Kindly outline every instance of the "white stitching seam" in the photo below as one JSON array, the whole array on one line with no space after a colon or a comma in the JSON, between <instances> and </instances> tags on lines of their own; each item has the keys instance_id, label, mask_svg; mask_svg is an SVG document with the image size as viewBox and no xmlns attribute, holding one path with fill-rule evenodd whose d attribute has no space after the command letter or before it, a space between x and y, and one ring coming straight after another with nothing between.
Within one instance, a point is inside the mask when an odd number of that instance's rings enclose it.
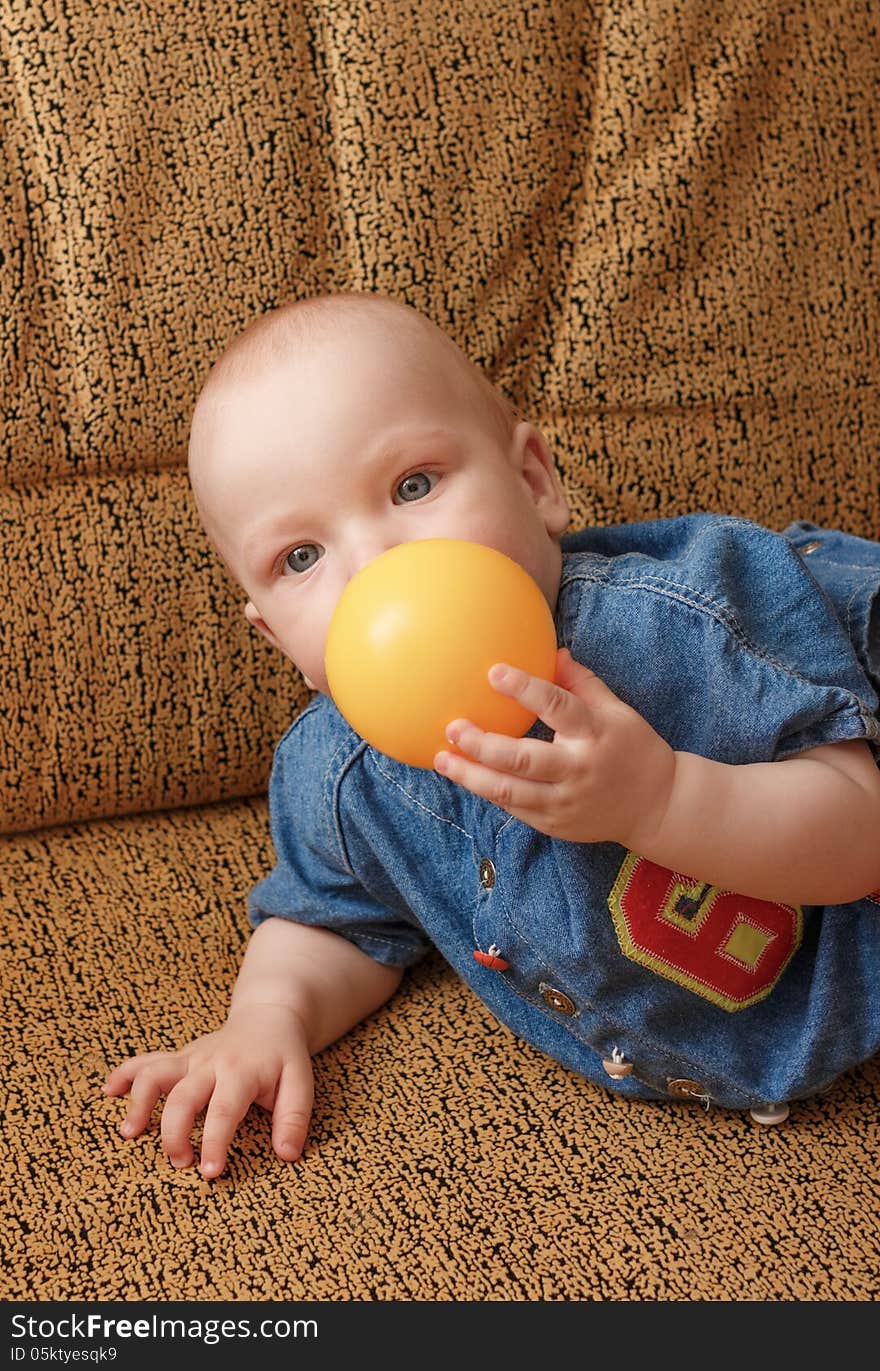
<instances>
[{"instance_id":1,"label":"white stitching seam","mask_svg":"<svg viewBox=\"0 0 880 1371\"><path fill-rule=\"evenodd\" d=\"M852 593L846 603L846 619L847 627L850 632L850 637L852 638L855 625L855 617L852 612L853 607L856 602L857 598L864 589L866 585L876 585L876 577L871 573L865 574L860 582L854 586ZM847 566L847 569L855 570L856 568Z\"/></svg>"},{"instance_id":2,"label":"white stitching seam","mask_svg":"<svg viewBox=\"0 0 880 1371\"><path fill-rule=\"evenodd\" d=\"M744 649L759 660L765 661L796 681L809 685L812 684L789 667L760 649L748 639L726 605L690 587L660 575L627 581L612 581L604 575L590 572L589 567L562 575L564 583L570 584L578 580L604 585L609 589L643 589L675 599L700 612L707 613L728 628ZM734 518L720 518L698 532L687 545L690 552L720 528L740 529L753 536L757 531L764 535L773 530L764 530L751 521ZM812 586L816 580L810 572L796 546L781 533L776 535L793 555L794 568ZM842 692L850 698L858 701L860 715L864 721L866 716L858 697L841 687ZM609 560L601 554L603 562ZM706 602L700 604L700 596Z\"/></svg>"},{"instance_id":3,"label":"white stitching seam","mask_svg":"<svg viewBox=\"0 0 880 1371\"><path fill-rule=\"evenodd\" d=\"M730 631L743 649L758 660L766 662L791 679L808 687L816 685L784 663L756 646L743 632L738 622L725 607L705 596L707 603L700 603L692 589L659 577L651 577L611 583L600 576L583 571L570 576L569 582L584 581L605 585L609 589L623 592L631 590L645 590L685 604L689 607L714 619ZM862 704L858 697L841 685L838 690L850 699Z\"/></svg>"},{"instance_id":4,"label":"white stitching seam","mask_svg":"<svg viewBox=\"0 0 880 1371\"><path fill-rule=\"evenodd\" d=\"M472 845L475 840L473 835L459 825L434 811L428 806L411 794L392 776L388 773L378 760L378 755L372 751L369 755L375 767L385 779L403 794L408 801L416 807L431 815L434 819L455 829L469 839Z\"/></svg>"}]
</instances>

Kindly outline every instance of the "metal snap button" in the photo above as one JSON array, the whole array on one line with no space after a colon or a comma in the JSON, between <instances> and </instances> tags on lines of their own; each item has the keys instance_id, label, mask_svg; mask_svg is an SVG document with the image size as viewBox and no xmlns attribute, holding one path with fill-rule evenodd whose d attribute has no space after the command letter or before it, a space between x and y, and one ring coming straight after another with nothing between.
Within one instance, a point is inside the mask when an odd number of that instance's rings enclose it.
<instances>
[{"instance_id":1,"label":"metal snap button","mask_svg":"<svg viewBox=\"0 0 880 1371\"><path fill-rule=\"evenodd\" d=\"M667 1088L670 1094L677 1098L689 1099L693 1098L702 1100L706 1098L707 1093L703 1085L695 1081L683 1078L668 1079Z\"/></svg>"},{"instance_id":2,"label":"metal snap button","mask_svg":"<svg viewBox=\"0 0 880 1371\"><path fill-rule=\"evenodd\" d=\"M488 890L494 887L496 880L496 872L493 862L488 858L484 857L479 864L479 881L482 888Z\"/></svg>"},{"instance_id":3,"label":"metal snap button","mask_svg":"<svg viewBox=\"0 0 880 1371\"><path fill-rule=\"evenodd\" d=\"M550 985L542 982L539 986L539 992L550 1007L568 1016L572 1016L578 1013L575 1003L565 993Z\"/></svg>"},{"instance_id":4,"label":"metal snap button","mask_svg":"<svg viewBox=\"0 0 880 1371\"><path fill-rule=\"evenodd\" d=\"M801 555L809 555L820 549L821 545L821 542L817 540L811 540L799 549Z\"/></svg>"}]
</instances>

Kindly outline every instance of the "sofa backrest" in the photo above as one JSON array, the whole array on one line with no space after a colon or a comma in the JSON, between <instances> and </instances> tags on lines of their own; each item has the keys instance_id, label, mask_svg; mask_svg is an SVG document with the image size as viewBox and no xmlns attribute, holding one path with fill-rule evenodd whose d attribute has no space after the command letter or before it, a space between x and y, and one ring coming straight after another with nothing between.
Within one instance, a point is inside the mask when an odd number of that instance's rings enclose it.
<instances>
[{"instance_id":1,"label":"sofa backrest","mask_svg":"<svg viewBox=\"0 0 880 1371\"><path fill-rule=\"evenodd\" d=\"M264 788L275 740L308 695L294 671L246 628L240 598L200 532L184 472L188 421L198 383L227 340L255 315L291 296L333 289L376 290L408 300L445 327L553 442L578 526L713 508L752 516L778 528L797 516L838 523L864 535L880 528L878 481L876 22L869 6L652 0L610 7L563 0L459 6L433 0L330 0L298 6L275 0L166 0L159 4L3 2L0 173L6 211L0 223L3 643L0 826L4 831L255 793Z\"/></svg>"}]
</instances>

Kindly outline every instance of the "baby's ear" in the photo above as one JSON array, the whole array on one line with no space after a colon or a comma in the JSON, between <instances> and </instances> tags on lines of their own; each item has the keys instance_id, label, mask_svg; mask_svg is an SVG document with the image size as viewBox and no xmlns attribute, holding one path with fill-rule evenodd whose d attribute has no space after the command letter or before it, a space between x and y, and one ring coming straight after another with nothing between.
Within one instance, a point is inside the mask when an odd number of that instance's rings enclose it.
<instances>
[{"instance_id":1,"label":"baby's ear","mask_svg":"<svg viewBox=\"0 0 880 1371\"><path fill-rule=\"evenodd\" d=\"M259 614L256 607L252 602L248 601L244 607L244 614L250 625L261 634L275 647L280 649L280 644L266 622Z\"/></svg>"},{"instance_id":2,"label":"baby's ear","mask_svg":"<svg viewBox=\"0 0 880 1371\"><path fill-rule=\"evenodd\" d=\"M543 519L548 532L555 537L561 535L568 526L570 514L551 448L542 433L532 425L525 422L519 422L514 429L511 444L512 459L516 470L521 474Z\"/></svg>"}]
</instances>

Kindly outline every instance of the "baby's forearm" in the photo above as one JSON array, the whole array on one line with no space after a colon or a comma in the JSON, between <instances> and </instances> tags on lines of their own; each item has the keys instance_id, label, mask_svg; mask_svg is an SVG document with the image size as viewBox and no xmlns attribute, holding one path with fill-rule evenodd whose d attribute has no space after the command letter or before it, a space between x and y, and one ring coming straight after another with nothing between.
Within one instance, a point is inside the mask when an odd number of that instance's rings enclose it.
<instances>
[{"instance_id":1,"label":"baby's forearm","mask_svg":"<svg viewBox=\"0 0 880 1371\"><path fill-rule=\"evenodd\" d=\"M782 762L731 766L686 753L676 753L674 779L661 817L633 837L632 847L649 860L741 894L791 904L835 904L857 899L880 887L880 775L865 743L827 745Z\"/></svg>"},{"instance_id":2,"label":"baby's forearm","mask_svg":"<svg viewBox=\"0 0 880 1371\"><path fill-rule=\"evenodd\" d=\"M350 941L326 929L300 924L282 918L270 918L258 926L251 937L232 995L230 1015L239 1007L268 1004L289 1008L301 1019L312 1055L329 1045L384 1003L400 982L402 971L376 963Z\"/></svg>"}]
</instances>

